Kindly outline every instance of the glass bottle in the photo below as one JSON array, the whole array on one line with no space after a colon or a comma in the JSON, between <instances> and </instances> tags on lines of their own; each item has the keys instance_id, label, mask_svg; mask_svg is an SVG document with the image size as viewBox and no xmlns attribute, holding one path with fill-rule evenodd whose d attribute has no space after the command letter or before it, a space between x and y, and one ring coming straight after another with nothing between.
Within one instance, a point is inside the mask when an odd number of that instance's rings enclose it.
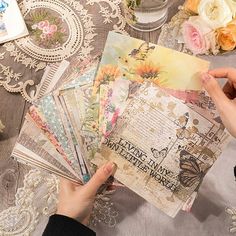
<instances>
[{"instance_id":1,"label":"glass bottle","mask_svg":"<svg viewBox=\"0 0 236 236\"><path fill-rule=\"evenodd\" d=\"M147 32L155 30L159 28L166 22L168 15L168 0L123 0L125 18L128 24L133 28L140 31L147 31Z\"/></svg>"}]
</instances>

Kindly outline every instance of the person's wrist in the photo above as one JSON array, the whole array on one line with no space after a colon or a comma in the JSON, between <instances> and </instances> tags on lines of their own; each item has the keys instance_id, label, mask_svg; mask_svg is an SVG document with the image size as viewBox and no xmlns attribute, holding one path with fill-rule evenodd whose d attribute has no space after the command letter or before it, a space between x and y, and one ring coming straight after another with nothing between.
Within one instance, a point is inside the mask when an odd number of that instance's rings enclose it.
<instances>
[{"instance_id":1,"label":"person's wrist","mask_svg":"<svg viewBox=\"0 0 236 236\"><path fill-rule=\"evenodd\" d=\"M70 218L77 219L77 216L76 215L64 210L60 209L59 208L56 212L57 215L61 215L66 216Z\"/></svg>"}]
</instances>

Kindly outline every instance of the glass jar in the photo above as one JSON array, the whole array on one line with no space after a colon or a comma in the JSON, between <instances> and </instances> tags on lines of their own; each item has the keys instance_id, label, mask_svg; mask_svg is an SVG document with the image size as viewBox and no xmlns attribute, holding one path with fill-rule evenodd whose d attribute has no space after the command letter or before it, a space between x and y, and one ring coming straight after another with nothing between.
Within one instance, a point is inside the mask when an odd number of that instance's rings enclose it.
<instances>
[{"instance_id":1,"label":"glass jar","mask_svg":"<svg viewBox=\"0 0 236 236\"><path fill-rule=\"evenodd\" d=\"M140 31L147 31L147 32L155 30L159 28L166 22L168 15L168 0L123 0L124 10L125 19L128 24L133 28Z\"/></svg>"}]
</instances>

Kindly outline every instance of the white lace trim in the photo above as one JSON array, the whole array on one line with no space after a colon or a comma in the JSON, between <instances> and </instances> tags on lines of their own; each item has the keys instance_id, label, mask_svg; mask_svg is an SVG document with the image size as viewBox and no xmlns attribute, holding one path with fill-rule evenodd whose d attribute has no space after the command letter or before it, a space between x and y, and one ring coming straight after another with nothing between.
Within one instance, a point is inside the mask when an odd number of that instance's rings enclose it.
<instances>
[{"instance_id":1,"label":"white lace trim","mask_svg":"<svg viewBox=\"0 0 236 236\"><path fill-rule=\"evenodd\" d=\"M29 235L35 228L41 216L39 215L47 215L51 214L55 211L57 191L58 181L56 177L52 175L43 174L38 170L31 170L25 177L24 182L24 186L18 189L16 196L15 206L11 207L4 211L0 215L0 229L1 235ZM39 193L41 188L43 188L47 191L45 195L36 197Z\"/></svg>"},{"instance_id":2,"label":"white lace trim","mask_svg":"<svg viewBox=\"0 0 236 236\"><path fill-rule=\"evenodd\" d=\"M80 57L87 57L90 53L92 49L89 45L90 45L94 36L94 25L92 21L92 16L88 14L84 8L79 1L67 0L62 1L60 0L43 0L39 1L33 0L24 0L20 5L24 18L32 10L45 8L54 11L60 15L63 20L67 25L69 29L69 34L65 43L58 47L51 49L40 47L33 42L31 37L26 37L15 41L16 45L26 54L29 55L37 60L51 62L61 61L70 57L75 54L79 50L81 50ZM78 15L76 14L75 9L80 14ZM86 34L86 37L83 35Z\"/></svg>"},{"instance_id":3,"label":"white lace trim","mask_svg":"<svg viewBox=\"0 0 236 236\"><path fill-rule=\"evenodd\" d=\"M38 88L43 86L43 84L37 85L35 81L41 71L45 69L48 63L60 62L73 56L79 59L83 59L91 55L98 45L98 43L95 38L98 34L97 27L97 19L101 20L108 29L127 34L125 30L126 23L121 13L120 5L122 0L86 0L82 2L74 0L24 0L20 2L20 7L24 17L28 17L32 10L43 9L49 9L59 16L68 29L65 42L53 48L45 48L38 45L35 41L33 35L28 36L3 45L4 52L0 54L0 60L4 60L1 64L9 69L14 75L7 76L3 73L0 73L1 78L0 83L7 91L13 93L20 92L25 99L30 102L37 98L39 93ZM31 74L35 75L36 78L24 79L24 75L27 71ZM89 13L93 7L97 7L99 9L96 15L93 15ZM21 66L15 67L15 64L20 64ZM9 61L7 65L4 61ZM18 71L14 69L18 67Z\"/></svg>"},{"instance_id":4,"label":"white lace trim","mask_svg":"<svg viewBox=\"0 0 236 236\"><path fill-rule=\"evenodd\" d=\"M231 225L229 229L230 233L236 233L236 208L228 207L227 209L226 207L226 212L230 215L231 219L232 220Z\"/></svg>"},{"instance_id":5,"label":"white lace trim","mask_svg":"<svg viewBox=\"0 0 236 236\"><path fill-rule=\"evenodd\" d=\"M37 225L45 218L55 213L56 209L58 190L59 179L55 175L46 173L36 169L34 169L29 171L29 173L25 175L24 182L24 186L18 189L16 196L15 206L1 212L0 217L0 235L30 235L35 230ZM91 217L90 224L95 226L99 223L103 223L110 227L116 226L116 219L118 216L118 212L113 209L113 204L110 199L110 198L114 191L106 191L106 192L97 196L94 204L94 208Z\"/></svg>"}]
</instances>

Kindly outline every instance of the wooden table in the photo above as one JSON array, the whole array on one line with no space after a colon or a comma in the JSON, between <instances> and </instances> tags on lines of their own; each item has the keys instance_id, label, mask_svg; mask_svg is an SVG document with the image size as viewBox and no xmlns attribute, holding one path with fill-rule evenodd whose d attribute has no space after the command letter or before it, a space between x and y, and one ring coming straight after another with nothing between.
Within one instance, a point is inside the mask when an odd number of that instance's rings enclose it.
<instances>
[{"instance_id":1,"label":"wooden table","mask_svg":"<svg viewBox=\"0 0 236 236\"><path fill-rule=\"evenodd\" d=\"M11 152L15 143L21 127L23 123L25 114L30 105L22 98L20 94L13 94L9 93L2 87L0 87L0 118L6 127L3 134L0 134L0 149L1 153L0 158L0 212L5 209L9 207L14 205L14 197L17 190L23 184L23 180L24 174L28 172L30 168L20 164L10 158ZM146 40L155 43L157 42L160 30L148 33L144 33L138 32L128 27L128 31L131 36ZM234 66L235 56L231 54L223 57L212 57L209 59L213 62L212 65L213 67L222 66ZM183 0L172 0L173 4L170 10L169 19L177 12L177 6L185 1ZM104 34L102 34L100 38L101 42L101 52L104 45L106 36L106 31L101 25L101 31L104 30ZM204 200L205 187L203 185L203 195L200 195L198 202L208 202ZM205 214L197 211L194 213L199 213L200 217ZM164 217L160 216L158 220L161 222ZM136 200L141 202L137 202L137 204L145 204L140 200ZM172 223L178 223L178 219ZM168 229L167 225L165 229ZM148 225L148 222L145 224Z\"/></svg>"},{"instance_id":2,"label":"wooden table","mask_svg":"<svg viewBox=\"0 0 236 236\"><path fill-rule=\"evenodd\" d=\"M15 94L9 93L2 87L0 87L0 118L5 126L4 133L0 135L0 149L1 153L0 158L0 204L0 211L14 204L14 196L17 190L22 184L23 178L25 173L27 173L30 168L20 164L10 158L11 153L20 131L20 129L23 123L25 114L29 108L30 104L23 99L20 94ZM128 27L128 32L131 36L155 43L157 42L160 30L148 33L144 33L136 31ZM175 0L170 10L169 19L175 14L177 10L177 6L183 2L182 0L181 1ZM101 38L101 44L103 48L105 41L106 35L104 34Z\"/></svg>"}]
</instances>

